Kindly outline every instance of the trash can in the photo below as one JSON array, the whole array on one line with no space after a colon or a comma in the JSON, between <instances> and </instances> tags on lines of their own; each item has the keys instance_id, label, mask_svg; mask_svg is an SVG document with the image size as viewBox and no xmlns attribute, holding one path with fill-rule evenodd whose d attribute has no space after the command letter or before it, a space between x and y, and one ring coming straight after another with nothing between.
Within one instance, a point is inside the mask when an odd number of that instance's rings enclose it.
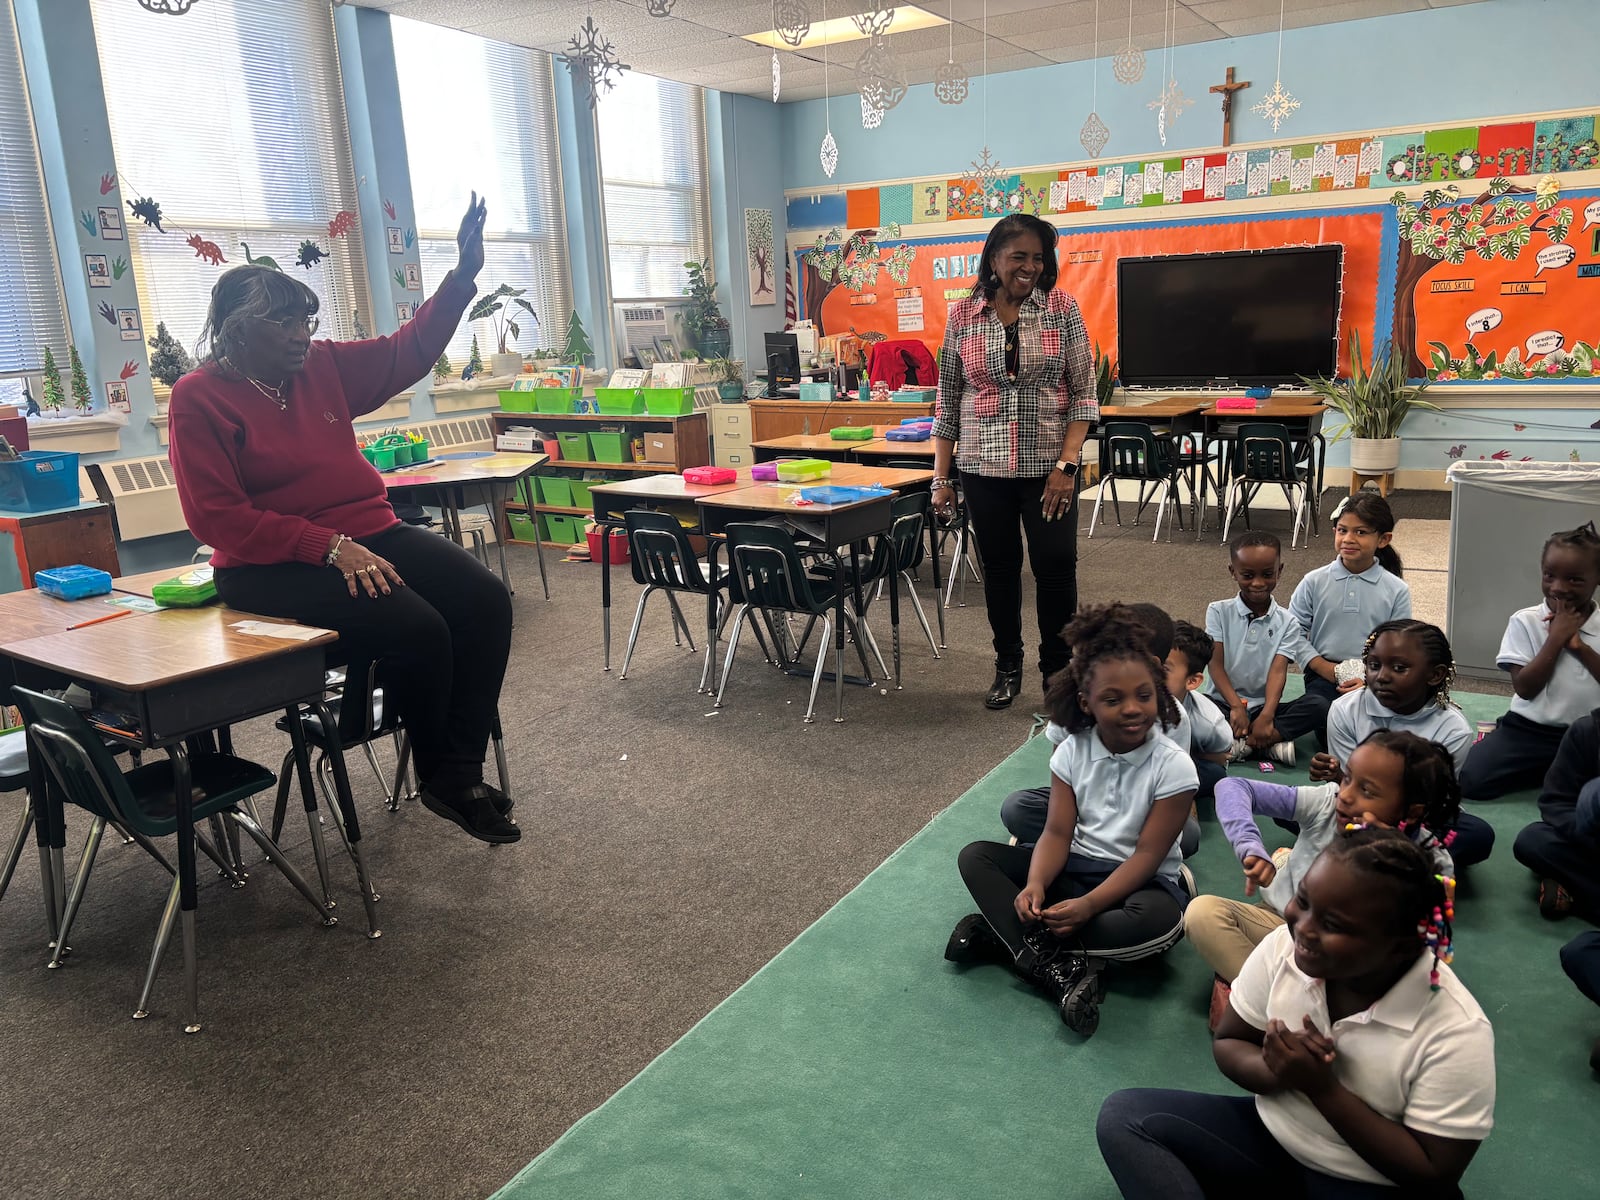
<instances>
[{"instance_id":1,"label":"trash can","mask_svg":"<svg viewBox=\"0 0 1600 1200\"><path fill-rule=\"evenodd\" d=\"M1464 461L1453 463L1446 472L1452 491L1448 593L1448 632L1459 676L1475 678L1506 678L1495 663L1500 643L1512 612L1540 602L1540 558L1544 542L1552 532L1571 529L1600 518L1600 465L1587 463Z\"/></svg>"}]
</instances>

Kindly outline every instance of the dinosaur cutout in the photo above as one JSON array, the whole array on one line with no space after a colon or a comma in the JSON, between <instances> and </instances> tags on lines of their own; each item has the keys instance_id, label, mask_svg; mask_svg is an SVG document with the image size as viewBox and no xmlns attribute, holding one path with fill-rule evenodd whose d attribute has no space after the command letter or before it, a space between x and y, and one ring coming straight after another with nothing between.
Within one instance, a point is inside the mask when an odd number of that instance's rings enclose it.
<instances>
[{"instance_id":1,"label":"dinosaur cutout","mask_svg":"<svg viewBox=\"0 0 1600 1200\"><path fill-rule=\"evenodd\" d=\"M204 239L197 233L190 236L187 240L187 244L195 249L197 257L203 258L211 265L218 265L226 261L219 246L212 242Z\"/></svg>"},{"instance_id":2,"label":"dinosaur cutout","mask_svg":"<svg viewBox=\"0 0 1600 1200\"><path fill-rule=\"evenodd\" d=\"M245 252L248 265L267 268L281 273L282 269L275 259L265 255L258 257L252 255L248 243L241 241L241 245Z\"/></svg>"},{"instance_id":3,"label":"dinosaur cutout","mask_svg":"<svg viewBox=\"0 0 1600 1200\"><path fill-rule=\"evenodd\" d=\"M127 202L133 215L143 220L147 226L155 227L161 233L165 232L161 225L162 215L159 203L150 197L142 197L137 200Z\"/></svg>"},{"instance_id":4,"label":"dinosaur cutout","mask_svg":"<svg viewBox=\"0 0 1600 1200\"><path fill-rule=\"evenodd\" d=\"M309 270L328 255L312 240L303 240L300 245L296 265Z\"/></svg>"}]
</instances>

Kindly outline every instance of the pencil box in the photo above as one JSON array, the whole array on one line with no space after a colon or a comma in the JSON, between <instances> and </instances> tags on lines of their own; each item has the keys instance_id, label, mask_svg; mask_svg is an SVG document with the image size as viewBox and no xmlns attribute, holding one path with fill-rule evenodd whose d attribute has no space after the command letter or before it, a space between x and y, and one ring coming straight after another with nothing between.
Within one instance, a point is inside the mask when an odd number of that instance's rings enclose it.
<instances>
[{"instance_id":1,"label":"pencil box","mask_svg":"<svg viewBox=\"0 0 1600 1200\"><path fill-rule=\"evenodd\" d=\"M734 482L737 478L737 472L733 468L712 466L698 466L685 469L682 474L684 481L689 484L700 485L718 485Z\"/></svg>"},{"instance_id":2,"label":"pencil box","mask_svg":"<svg viewBox=\"0 0 1600 1200\"><path fill-rule=\"evenodd\" d=\"M1258 406L1256 399L1244 396L1239 397L1225 397L1218 400L1215 405L1215 409L1220 412L1237 411L1251 412L1256 410Z\"/></svg>"},{"instance_id":3,"label":"pencil box","mask_svg":"<svg viewBox=\"0 0 1600 1200\"><path fill-rule=\"evenodd\" d=\"M901 442L921 442L930 440L931 434L930 428L926 426L904 426L888 430L885 435L886 440Z\"/></svg>"},{"instance_id":4,"label":"pencil box","mask_svg":"<svg viewBox=\"0 0 1600 1200\"><path fill-rule=\"evenodd\" d=\"M868 486L825 485L800 488L800 498L813 503L828 505L837 505L848 504L893 494L892 490L874 485Z\"/></svg>"},{"instance_id":5,"label":"pencil box","mask_svg":"<svg viewBox=\"0 0 1600 1200\"><path fill-rule=\"evenodd\" d=\"M830 432L830 437L834 440L871 440L874 436L874 429L870 426L864 426L858 427L845 426L833 428Z\"/></svg>"},{"instance_id":6,"label":"pencil box","mask_svg":"<svg viewBox=\"0 0 1600 1200\"><path fill-rule=\"evenodd\" d=\"M751 478L755 481L776 481L778 477L778 466L777 462L758 463L751 467Z\"/></svg>"},{"instance_id":7,"label":"pencil box","mask_svg":"<svg viewBox=\"0 0 1600 1200\"><path fill-rule=\"evenodd\" d=\"M41 570L34 573L35 584L41 591L64 600L75 600L109 593L112 589L112 576L105 571L84 565L69 565Z\"/></svg>"},{"instance_id":8,"label":"pencil box","mask_svg":"<svg viewBox=\"0 0 1600 1200\"><path fill-rule=\"evenodd\" d=\"M807 459L781 460L777 465L777 478L782 481L796 483L804 483L827 477L831 474L832 463L824 460Z\"/></svg>"},{"instance_id":9,"label":"pencil box","mask_svg":"<svg viewBox=\"0 0 1600 1200\"><path fill-rule=\"evenodd\" d=\"M171 579L155 585L152 589L152 598L163 607L196 607L205 605L216 599L217 592L213 579L213 572L211 566L201 566L185 571Z\"/></svg>"}]
</instances>

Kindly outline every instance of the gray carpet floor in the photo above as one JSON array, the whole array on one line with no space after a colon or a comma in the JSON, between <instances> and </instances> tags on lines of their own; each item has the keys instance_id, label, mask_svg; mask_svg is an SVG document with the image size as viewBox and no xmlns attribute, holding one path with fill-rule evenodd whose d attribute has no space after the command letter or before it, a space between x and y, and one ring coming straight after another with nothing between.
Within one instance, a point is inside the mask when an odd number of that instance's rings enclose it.
<instances>
[{"instance_id":1,"label":"gray carpet floor","mask_svg":"<svg viewBox=\"0 0 1600 1200\"><path fill-rule=\"evenodd\" d=\"M46 971L37 872L31 849L0 907L0 1110L9 1114L0 1160L7 1197L162 1196L480 1197L488 1194L669 1045L1027 736L1040 698L1036 674L1011 712L989 713L979 703L992 669L980 588L968 585L969 607L949 609L948 651L937 663L907 617L904 691L847 689L845 724L802 724L806 684L767 669L752 646L742 653L722 711L694 692L699 659L673 647L664 608L652 612L628 681L601 673L598 567L551 562L551 602L540 599L532 551L512 548L517 627L502 708L524 841L512 848L486 848L412 803L387 814L371 774L351 758L385 934L368 942L348 862L334 863L341 923L328 930L268 865L258 862L239 892L203 870L199 911L203 1033L187 1038L178 1031L179 957L169 952L149 1021L129 1020L166 886L161 872L134 847L104 847L64 970ZM1083 600L1146 600L1198 622L1208 601L1229 594L1224 553L1213 536L1150 544L1148 526L1104 526L1079 548ZM239 733L238 750L276 768L284 742L264 721ZM1291 554L1280 596L1333 553L1327 533ZM1399 493L1396 513L1419 520L1447 517L1447 496ZM309 874L309 838L292 810L284 846ZM617 662L637 591L618 577ZM0 798L0 827L10 831L17 800ZM1281 511L1258 521L1288 534ZM886 613L873 620L887 651Z\"/></svg>"}]
</instances>

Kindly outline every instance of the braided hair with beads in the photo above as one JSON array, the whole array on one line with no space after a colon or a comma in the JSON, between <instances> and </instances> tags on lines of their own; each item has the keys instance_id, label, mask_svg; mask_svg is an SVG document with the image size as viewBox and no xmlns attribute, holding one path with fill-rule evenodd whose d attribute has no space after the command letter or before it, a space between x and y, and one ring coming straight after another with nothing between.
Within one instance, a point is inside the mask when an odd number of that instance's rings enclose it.
<instances>
[{"instance_id":1,"label":"braided hair with beads","mask_svg":"<svg viewBox=\"0 0 1600 1200\"><path fill-rule=\"evenodd\" d=\"M1414 840L1426 840L1418 835L1428 835L1447 848L1455 838L1454 828L1461 811L1461 791L1452 757L1443 746L1409 731L1380 729L1368 735L1360 744L1378 747L1396 754L1402 761L1401 792L1407 806L1421 804L1423 811L1420 820L1413 822L1402 819L1396 828ZM1351 825L1352 830L1364 827Z\"/></svg>"},{"instance_id":2,"label":"braided hair with beads","mask_svg":"<svg viewBox=\"0 0 1600 1200\"><path fill-rule=\"evenodd\" d=\"M1420 942L1432 953L1433 963L1430 972L1430 987L1436 991L1439 986L1439 964L1453 961L1454 878L1438 874L1427 853L1397 830L1363 829L1333 840L1323 853L1340 859L1352 869L1381 879L1395 891L1395 901L1391 908L1397 923L1415 929Z\"/></svg>"},{"instance_id":3,"label":"braided hair with beads","mask_svg":"<svg viewBox=\"0 0 1600 1200\"><path fill-rule=\"evenodd\" d=\"M1134 606L1116 604L1083 607L1061 633L1072 654L1068 666L1052 675L1046 694L1046 709L1052 720L1074 734L1094 727L1094 719L1079 702L1080 696L1088 693L1093 670L1098 663L1116 660L1138 662L1149 666L1157 697L1157 718L1164 726L1177 726L1179 719L1178 704L1166 686L1164 663L1152 652L1153 631L1143 622Z\"/></svg>"},{"instance_id":4,"label":"braided hair with beads","mask_svg":"<svg viewBox=\"0 0 1600 1200\"><path fill-rule=\"evenodd\" d=\"M1451 708L1450 690L1455 680L1455 665L1452 647L1445 633L1438 626L1425 622L1408 618L1383 622L1373 629L1364 644L1361 657L1364 661L1371 657L1375 644L1382 635L1389 633L1416 638L1423 650L1429 668L1445 667L1445 676L1430 700L1440 708Z\"/></svg>"}]
</instances>

